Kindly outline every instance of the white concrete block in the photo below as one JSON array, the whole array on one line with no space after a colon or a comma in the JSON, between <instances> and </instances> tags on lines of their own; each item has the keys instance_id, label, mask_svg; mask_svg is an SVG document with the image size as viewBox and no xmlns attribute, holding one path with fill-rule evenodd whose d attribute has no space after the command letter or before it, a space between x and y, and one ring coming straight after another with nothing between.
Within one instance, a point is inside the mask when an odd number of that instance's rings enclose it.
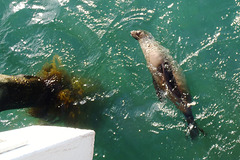
<instances>
[{"instance_id":1,"label":"white concrete block","mask_svg":"<svg viewBox=\"0 0 240 160\"><path fill-rule=\"evenodd\" d=\"M33 126L9 131L1 132L0 135L0 160L8 160L12 159L17 160L92 160L93 156L94 148L94 142L95 132L91 130L87 130L70 128L65 127L45 126Z\"/></svg>"}]
</instances>

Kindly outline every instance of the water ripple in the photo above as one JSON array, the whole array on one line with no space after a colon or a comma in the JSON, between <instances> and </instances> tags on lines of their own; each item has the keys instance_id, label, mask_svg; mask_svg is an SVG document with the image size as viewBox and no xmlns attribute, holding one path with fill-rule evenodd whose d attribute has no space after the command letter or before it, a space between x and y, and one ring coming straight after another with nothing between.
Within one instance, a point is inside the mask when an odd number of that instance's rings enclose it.
<instances>
[{"instance_id":1,"label":"water ripple","mask_svg":"<svg viewBox=\"0 0 240 160\"><path fill-rule=\"evenodd\" d=\"M31 19L28 25L41 24L47 24L53 22L58 16L60 11L59 4L57 1L43 1L43 3L39 4L34 4L28 7L31 8L34 12L34 14L33 14Z\"/></svg>"},{"instance_id":2,"label":"water ripple","mask_svg":"<svg viewBox=\"0 0 240 160\"><path fill-rule=\"evenodd\" d=\"M215 35L212 36L214 37L208 37L207 40L202 41L201 44L203 47L199 49L193 53L192 53L183 60L180 64L180 66L181 66L187 62L189 62L190 59L194 57L197 57L201 51L205 50L206 48L212 45L217 42L218 38L221 34L221 28L220 28L216 31ZM208 42L207 43L207 44L204 43Z\"/></svg>"}]
</instances>

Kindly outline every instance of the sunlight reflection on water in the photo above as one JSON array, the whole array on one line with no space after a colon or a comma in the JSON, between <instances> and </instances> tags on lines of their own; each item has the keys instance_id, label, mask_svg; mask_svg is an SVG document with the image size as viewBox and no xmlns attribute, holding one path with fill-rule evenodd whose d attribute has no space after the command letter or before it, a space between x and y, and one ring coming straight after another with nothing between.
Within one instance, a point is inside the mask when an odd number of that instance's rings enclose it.
<instances>
[{"instance_id":1,"label":"sunlight reflection on water","mask_svg":"<svg viewBox=\"0 0 240 160\"><path fill-rule=\"evenodd\" d=\"M86 0L72 1L68 0L38 1L25 1L4 2L1 6L0 38L1 60L0 68L3 74L36 74L44 64L56 54L60 55L64 65L71 74L84 77L102 87L96 94L87 97L82 101L75 102L84 104L90 102L103 105L103 110L99 113L95 113L91 121L96 132L95 159L137 159L158 159L166 159L170 157L165 155L171 155L171 159L190 159L194 158L199 159L216 159L229 157L239 158L238 147L240 142L239 135L239 120L238 116L240 99L239 78L239 31L240 33L238 2L225 1L220 3L212 1L205 1L201 3L186 1L173 2L169 1L141 2L128 0L122 1L110 1L106 2ZM208 137L200 137L197 142L190 142L185 139L185 125L184 117L170 101L159 102L156 97L151 78L146 66L144 57L138 44L130 35L130 30L143 29L152 33L160 43L171 51L172 55L184 70L193 98L196 104L192 109L198 124L208 133ZM21 127L39 123L40 119L35 119L26 114L24 109L2 113L0 120L3 130ZM145 154L146 150L152 153L151 155Z\"/></svg>"}]
</instances>

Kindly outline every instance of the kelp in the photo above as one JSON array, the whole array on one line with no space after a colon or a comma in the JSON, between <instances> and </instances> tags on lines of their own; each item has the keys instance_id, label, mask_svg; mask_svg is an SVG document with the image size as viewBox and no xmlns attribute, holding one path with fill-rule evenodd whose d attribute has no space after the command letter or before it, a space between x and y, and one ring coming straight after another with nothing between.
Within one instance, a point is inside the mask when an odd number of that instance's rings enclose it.
<instances>
[{"instance_id":1,"label":"kelp","mask_svg":"<svg viewBox=\"0 0 240 160\"><path fill-rule=\"evenodd\" d=\"M74 120L75 118L79 118L81 115L81 107L79 102L83 99L84 95L83 84L80 79L70 75L63 67L59 56L55 55L51 63L46 63L42 68L42 70L36 75L42 80L43 80L46 86L50 91L52 96L47 98L48 101L45 106L35 107L30 108L29 112L32 116L39 117L53 116L54 117L61 117L70 120Z\"/></svg>"}]
</instances>

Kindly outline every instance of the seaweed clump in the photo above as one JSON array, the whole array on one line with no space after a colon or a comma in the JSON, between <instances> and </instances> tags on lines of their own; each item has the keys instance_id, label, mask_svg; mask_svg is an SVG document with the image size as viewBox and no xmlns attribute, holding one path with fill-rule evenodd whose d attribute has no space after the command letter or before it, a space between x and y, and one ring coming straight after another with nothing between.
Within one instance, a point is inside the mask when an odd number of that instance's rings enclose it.
<instances>
[{"instance_id":1,"label":"seaweed clump","mask_svg":"<svg viewBox=\"0 0 240 160\"><path fill-rule=\"evenodd\" d=\"M74 121L77 117L81 116L81 111L80 102L84 95L82 94L84 93L83 88L83 83L77 78L69 75L67 72L62 66L60 59L58 55L54 56L52 61L50 64L48 63L45 64L42 69L37 75L40 79L44 81L45 87L47 88L48 92L49 93L43 93L46 98L44 100L46 101L43 106L35 107L30 108L29 112L32 116L39 117L45 117L49 118L50 117L54 118L59 117L57 118L62 117L62 118Z\"/></svg>"}]
</instances>

